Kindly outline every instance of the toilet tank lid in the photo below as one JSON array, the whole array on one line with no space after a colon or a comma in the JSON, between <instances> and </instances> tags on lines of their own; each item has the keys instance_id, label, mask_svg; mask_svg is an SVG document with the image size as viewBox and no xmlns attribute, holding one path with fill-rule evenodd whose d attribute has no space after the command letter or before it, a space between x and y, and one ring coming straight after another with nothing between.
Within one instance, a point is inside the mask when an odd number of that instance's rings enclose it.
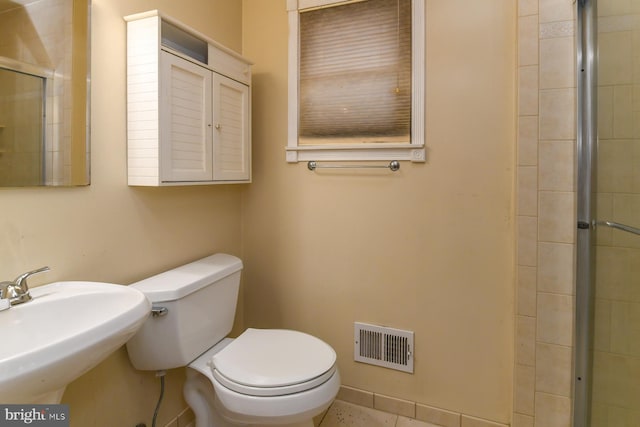
<instances>
[{"instance_id":1,"label":"toilet tank lid","mask_svg":"<svg viewBox=\"0 0 640 427\"><path fill-rule=\"evenodd\" d=\"M231 255L218 253L164 272L140 281L130 285L143 292L151 302L163 302L176 300L184 297L202 288L242 269L243 265L240 259Z\"/></svg>"}]
</instances>

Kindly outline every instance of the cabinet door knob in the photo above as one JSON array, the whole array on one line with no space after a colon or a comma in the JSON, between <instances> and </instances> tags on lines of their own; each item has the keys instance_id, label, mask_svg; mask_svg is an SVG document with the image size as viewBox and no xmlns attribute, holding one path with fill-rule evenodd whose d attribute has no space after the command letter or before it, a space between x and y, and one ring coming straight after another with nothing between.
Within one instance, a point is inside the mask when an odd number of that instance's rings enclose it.
<instances>
[{"instance_id":1,"label":"cabinet door knob","mask_svg":"<svg viewBox=\"0 0 640 427\"><path fill-rule=\"evenodd\" d=\"M220 130L221 128L221 126L218 122L215 126L215 129Z\"/></svg>"}]
</instances>

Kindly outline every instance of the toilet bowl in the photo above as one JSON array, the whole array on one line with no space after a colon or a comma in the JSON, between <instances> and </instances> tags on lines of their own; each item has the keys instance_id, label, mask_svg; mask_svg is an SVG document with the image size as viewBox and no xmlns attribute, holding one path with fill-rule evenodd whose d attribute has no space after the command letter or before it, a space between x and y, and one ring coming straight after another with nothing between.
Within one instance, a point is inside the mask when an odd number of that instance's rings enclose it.
<instances>
[{"instance_id":1,"label":"toilet bowl","mask_svg":"<svg viewBox=\"0 0 640 427\"><path fill-rule=\"evenodd\" d=\"M263 426L311 427L313 418L327 409L334 399L340 386L340 376L337 368L335 351L323 341L303 332L280 329L248 329L235 339L227 338L233 324L242 264L238 258L223 254L216 254L130 285L142 291L152 303L157 315L150 317L140 330L126 345L133 366L141 370L164 370L186 366L187 379L184 386L184 397L196 416L196 427L221 427L245 425Z\"/></svg>"},{"instance_id":2,"label":"toilet bowl","mask_svg":"<svg viewBox=\"0 0 640 427\"><path fill-rule=\"evenodd\" d=\"M340 386L340 377L335 364L335 354L331 348L316 338L296 331L248 329L235 340L226 339L191 363L187 369L187 381L184 389L185 399L197 415L206 413L206 419L216 420L216 414L222 418L217 424L212 422L201 424L205 426L249 425L283 425L312 426L312 418L327 409L334 399Z\"/></svg>"}]
</instances>

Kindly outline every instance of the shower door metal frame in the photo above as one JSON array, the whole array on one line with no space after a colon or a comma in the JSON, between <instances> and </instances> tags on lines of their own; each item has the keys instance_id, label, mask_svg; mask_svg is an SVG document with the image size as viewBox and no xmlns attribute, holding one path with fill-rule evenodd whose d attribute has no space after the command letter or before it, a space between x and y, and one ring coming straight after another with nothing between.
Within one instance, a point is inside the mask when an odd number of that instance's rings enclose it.
<instances>
[{"instance_id":1,"label":"shower door metal frame","mask_svg":"<svg viewBox=\"0 0 640 427\"><path fill-rule=\"evenodd\" d=\"M592 365L595 274L595 202L597 153L597 0L577 0L576 50L577 54L577 160L578 178L577 201L576 266L575 330L574 376L573 427L590 427L591 388L592 384Z\"/></svg>"}]
</instances>

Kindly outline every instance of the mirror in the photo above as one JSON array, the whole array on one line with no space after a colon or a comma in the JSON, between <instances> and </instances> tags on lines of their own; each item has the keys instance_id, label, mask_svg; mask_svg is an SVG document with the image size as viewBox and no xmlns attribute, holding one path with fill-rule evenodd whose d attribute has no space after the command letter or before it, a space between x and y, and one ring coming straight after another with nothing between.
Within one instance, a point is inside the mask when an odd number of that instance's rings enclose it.
<instances>
[{"instance_id":1,"label":"mirror","mask_svg":"<svg viewBox=\"0 0 640 427\"><path fill-rule=\"evenodd\" d=\"M0 186L65 186L86 185L90 184L89 113L90 42L90 0L0 0Z\"/></svg>"}]
</instances>

